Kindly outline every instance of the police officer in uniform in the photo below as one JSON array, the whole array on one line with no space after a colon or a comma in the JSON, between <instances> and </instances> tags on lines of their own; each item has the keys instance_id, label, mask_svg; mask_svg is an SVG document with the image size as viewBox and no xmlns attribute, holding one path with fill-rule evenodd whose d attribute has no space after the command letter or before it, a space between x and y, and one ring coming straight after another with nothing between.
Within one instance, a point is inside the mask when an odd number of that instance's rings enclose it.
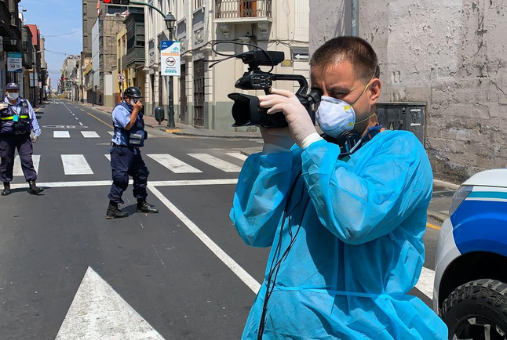
<instances>
[{"instance_id":1,"label":"police officer in uniform","mask_svg":"<svg viewBox=\"0 0 507 340\"><path fill-rule=\"evenodd\" d=\"M123 95L124 100L115 107L112 112L112 117L114 128L114 134L112 140L112 146L110 151L111 159L112 178L113 182L108 197L110 201L106 214L107 219L127 217L129 213L120 211L118 204L123 204L122 195L128 186L129 175L133 177L133 192L134 196L137 200L137 212L150 213L158 213L158 210L152 205L146 202L147 192L146 188L149 172L141 156L140 148L144 145L144 141L147 137L144 127L143 115L141 99L142 97L140 89L136 87L128 87L125 91Z\"/></svg>"},{"instance_id":2,"label":"police officer in uniform","mask_svg":"<svg viewBox=\"0 0 507 340\"><path fill-rule=\"evenodd\" d=\"M10 184L13 178L13 171L15 152L17 148L25 179L29 184L29 193L35 195L40 193L45 190L36 186L37 174L34 168L32 159L33 149L32 143L37 142L41 133L34 110L28 100L19 97L19 86L15 83L8 83L6 87L6 97L3 103L0 103L0 173L4 188L1 195L6 196L11 193ZM30 137L32 129L34 133L34 137Z\"/></svg>"}]
</instances>

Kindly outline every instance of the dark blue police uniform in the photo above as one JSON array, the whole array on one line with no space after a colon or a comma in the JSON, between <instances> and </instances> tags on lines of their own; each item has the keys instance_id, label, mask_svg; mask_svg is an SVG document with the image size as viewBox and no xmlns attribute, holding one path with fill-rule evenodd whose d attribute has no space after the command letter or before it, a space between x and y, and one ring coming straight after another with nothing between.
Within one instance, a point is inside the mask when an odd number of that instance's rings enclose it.
<instances>
[{"instance_id":1,"label":"dark blue police uniform","mask_svg":"<svg viewBox=\"0 0 507 340\"><path fill-rule=\"evenodd\" d=\"M17 148L20 159L21 167L23 171L25 179L30 185L29 193L38 194L44 190L36 187L37 174L32 161L33 147L30 134L33 129L36 139L41 133L35 113L29 102L25 99L19 98L16 94L16 98L12 100L14 104L6 97L4 102L0 104L0 176L4 185L3 196L10 195L10 183L13 179L13 170L15 154ZM14 83L9 83L6 87L6 91L19 91L18 85Z\"/></svg>"},{"instance_id":2,"label":"dark blue police uniform","mask_svg":"<svg viewBox=\"0 0 507 340\"><path fill-rule=\"evenodd\" d=\"M128 123L133 109L130 105L123 101L114 108L113 114L114 135L112 139L112 146L110 150L112 175L113 182L108 197L112 202L123 204L122 195L128 186L129 175L133 177L133 196L139 200L145 200L147 196L147 183L149 172L141 155L140 147L144 146L145 133L144 129L143 112L139 112L135 123L129 131L124 128ZM131 135L137 135L139 138L130 138Z\"/></svg>"},{"instance_id":3,"label":"dark blue police uniform","mask_svg":"<svg viewBox=\"0 0 507 340\"><path fill-rule=\"evenodd\" d=\"M128 213L119 211L118 204L124 204L122 196L128 186L129 176L133 177L133 194L137 201L137 212L156 213L159 211L146 202L148 177L150 172L147 168L141 155L140 147L143 147L147 134L144 128L143 111L139 111L134 125L128 131L126 127L129 123L134 108L124 100L113 109L112 116L114 131L110 153L111 157L112 183L108 197L110 201L107 213L105 218L116 218L128 216Z\"/></svg>"}]
</instances>

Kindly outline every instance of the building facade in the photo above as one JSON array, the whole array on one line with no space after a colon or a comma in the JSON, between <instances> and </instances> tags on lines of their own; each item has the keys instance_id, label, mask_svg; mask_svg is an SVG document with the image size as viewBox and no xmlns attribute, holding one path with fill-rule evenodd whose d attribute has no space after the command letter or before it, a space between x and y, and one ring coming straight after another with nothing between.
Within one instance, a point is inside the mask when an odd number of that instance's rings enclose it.
<instances>
[{"instance_id":1,"label":"building facade","mask_svg":"<svg viewBox=\"0 0 507 340\"><path fill-rule=\"evenodd\" d=\"M145 48L144 50L145 40L144 9L140 8L131 8L128 15L124 21L125 27L117 35L117 51L118 61L117 68L118 72L116 76L115 92L119 93L118 101L122 100L120 95L127 87L134 86L139 87L143 92L145 87L145 75L143 70L145 59Z\"/></svg>"},{"instance_id":2,"label":"building facade","mask_svg":"<svg viewBox=\"0 0 507 340\"><path fill-rule=\"evenodd\" d=\"M22 45L24 50L22 63L24 70L23 69L24 77L23 86L20 87L20 95L25 98L33 98L33 94L30 93L30 82L31 74L34 68L32 65L35 64L35 48L33 44L33 39L31 30L28 26L24 25L22 28Z\"/></svg>"},{"instance_id":3,"label":"building facade","mask_svg":"<svg viewBox=\"0 0 507 340\"><path fill-rule=\"evenodd\" d=\"M68 55L63 62L61 70L60 87L61 85L60 91L66 99L73 100L79 100L78 96L79 96L77 83L79 78L78 70L80 67L81 55Z\"/></svg>"},{"instance_id":4,"label":"building facade","mask_svg":"<svg viewBox=\"0 0 507 340\"><path fill-rule=\"evenodd\" d=\"M45 40L41 36L39 28L34 24L27 24L26 27L30 30L32 42L32 47L31 51L32 55L32 61L30 70L26 70L25 74L29 80L25 78L25 89L24 94L26 98L29 98L33 106L36 107L41 104L45 97L44 89L47 85L47 79L48 75L47 68L47 64L45 60L44 48ZM26 41L27 51L23 52L28 54L29 45ZM23 49L26 48L24 44Z\"/></svg>"},{"instance_id":5,"label":"building facade","mask_svg":"<svg viewBox=\"0 0 507 340\"><path fill-rule=\"evenodd\" d=\"M181 42L181 62L180 77L173 77L175 121L194 126L221 131L248 130L246 127L234 128L231 112L233 102L226 96L232 92L249 92L238 90L233 86L248 68L240 59L234 58L220 63L211 68L213 62L223 58L212 50L212 41L219 40L230 42L216 46L217 51L229 55L249 51L249 46L236 44L232 42L241 42L265 49L284 52L285 60L273 68L272 73L308 76L309 10L309 0L290 0L283 2L267 0L216 0L170 1L154 0L149 2L164 13L171 12L177 19L172 38ZM145 12L146 36L145 55L146 59L145 64L146 83L145 87L147 114L153 114L154 107L163 106L167 117L169 77L160 75L160 42L171 38L164 22L164 17L154 9L148 8ZM298 85L289 81L277 81L275 87L297 91Z\"/></svg>"},{"instance_id":6,"label":"building facade","mask_svg":"<svg viewBox=\"0 0 507 340\"><path fill-rule=\"evenodd\" d=\"M82 53L84 58L92 58L92 29L95 24L96 20L100 13L104 12L105 5L102 1L90 0L82 0L82 29L83 49Z\"/></svg>"},{"instance_id":7,"label":"building facade","mask_svg":"<svg viewBox=\"0 0 507 340\"><path fill-rule=\"evenodd\" d=\"M98 18L92 29L92 55L93 85L92 92L88 93L88 97L93 96L93 103L110 107L114 106L116 101L114 91L116 79L112 80L117 71L117 54L116 35L124 26L123 22L125 18L125 14L117 13L115 14L107 14Z\"/></svg>"},{"instance_id":8,"label":"building facade","mask_svg":"<svg viewBox=\"0 0 507 340\"><path fill-rule=\"evenodd\" d=\"M0 97L3 97L5 90L5 86L7 82L17 82L22 88L24 84L23 78L24 78L23 73L8 72L7 61L8 53L23 53L22 42L22 29L23 23L18 8L19 0L0 0Z\"/></svg>"},{"instance_id":9,"label":"building facade","mask_svg":"<svg viewBox=\"0 0 507 340\"><path fill-rule=\"evenodd\" d=\"M345 1L313 0L310 12L310 50L313 51L326 40L339 35L349 35L353 32L352 21L346 19L356 14L356 33L370 42L378 53L383 85L381 102L425 102L425 145L431 161L435 175L458 183L481 170L507 166L507 136L504 132L507 126L507 40L504 36L507 25L505 18L505 4L493 1L480 0L471 2L454 0L443 3L434 0L423 2L413 0L376 2L361 0L350 2ZM352 4L356 4L358 11L353 11Z\"/></svg>"}]
</instances>

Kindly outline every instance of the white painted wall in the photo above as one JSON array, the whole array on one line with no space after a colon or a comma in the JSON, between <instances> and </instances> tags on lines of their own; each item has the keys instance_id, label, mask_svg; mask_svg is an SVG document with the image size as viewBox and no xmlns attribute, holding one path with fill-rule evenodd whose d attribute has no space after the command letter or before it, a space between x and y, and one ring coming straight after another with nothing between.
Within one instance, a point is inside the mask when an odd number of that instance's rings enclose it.
<instances>
[{"instance_id":1,"label":"white painted wall","mask_svg":"<svg viewBox=\"0 0 507 340\"><path fill-rule=\"evenodd\" d=\"M436 176L459 183L473 174L482 170L507 166L507 71L506 6L503 2L484 0L467 1L457 0L440 1L390 0L382 2L359 0L359 35L371 43L379 56L383 86L382 102L402 101L413 102L426 102L426 147ZM350 1L338 0L313 0L310 12L310 51L313 51L325 41L335 36L350 34Z\"/></svg>"}]
</instances>

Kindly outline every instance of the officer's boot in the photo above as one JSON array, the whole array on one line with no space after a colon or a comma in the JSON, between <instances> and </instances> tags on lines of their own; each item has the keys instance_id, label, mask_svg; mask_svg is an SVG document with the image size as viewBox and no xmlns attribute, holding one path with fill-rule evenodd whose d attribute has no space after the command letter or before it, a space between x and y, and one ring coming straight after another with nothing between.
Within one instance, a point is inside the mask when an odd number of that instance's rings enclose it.
<instances>
[{"instance_id":1,"label":"officer's boot","mask_svg":"<svg viewBox=\"0 0 507 340\"><path fill-rule=\"evenodd\" d=\"M10 184L9 182L5 182L3 183L4 187L4 188L1 195L3 196L7 196L7 195L11 194Z\"/></svg>"},{"instance_id":2,"label":"officer's boot","mask_svg":"<svg viewBox=\"0 0 507 340\"><path fill-rule=\"evenodd\" d=\"M137 212L148 213L158 213L159 211L152 205L148 203L144 200L139 200L137 204Z\"/></svg>"},{"instance_id":3,"label":"officer's boot","mask_svg":"<svg viewBox=\"0 0 507 340\"><path fill-rule=\"evenodd\" d=\"M43 191L44 191L44 189L36 186L36 185L35 181L29 181L29 188L28 192L33 195L37 195Z\"/></svg>"},{"instance_id":4,"label":"officer's boot","mask_svg":"<svg viewBox=\"0 0 507 340\"><path fill-rule=\"evenodd\" d=\"M111 219L128 217L130 215L126 212L122 212L119 208L117 203L110 201L107 210L106 215L106 219Z\"/></svg>"}]
</instances>

